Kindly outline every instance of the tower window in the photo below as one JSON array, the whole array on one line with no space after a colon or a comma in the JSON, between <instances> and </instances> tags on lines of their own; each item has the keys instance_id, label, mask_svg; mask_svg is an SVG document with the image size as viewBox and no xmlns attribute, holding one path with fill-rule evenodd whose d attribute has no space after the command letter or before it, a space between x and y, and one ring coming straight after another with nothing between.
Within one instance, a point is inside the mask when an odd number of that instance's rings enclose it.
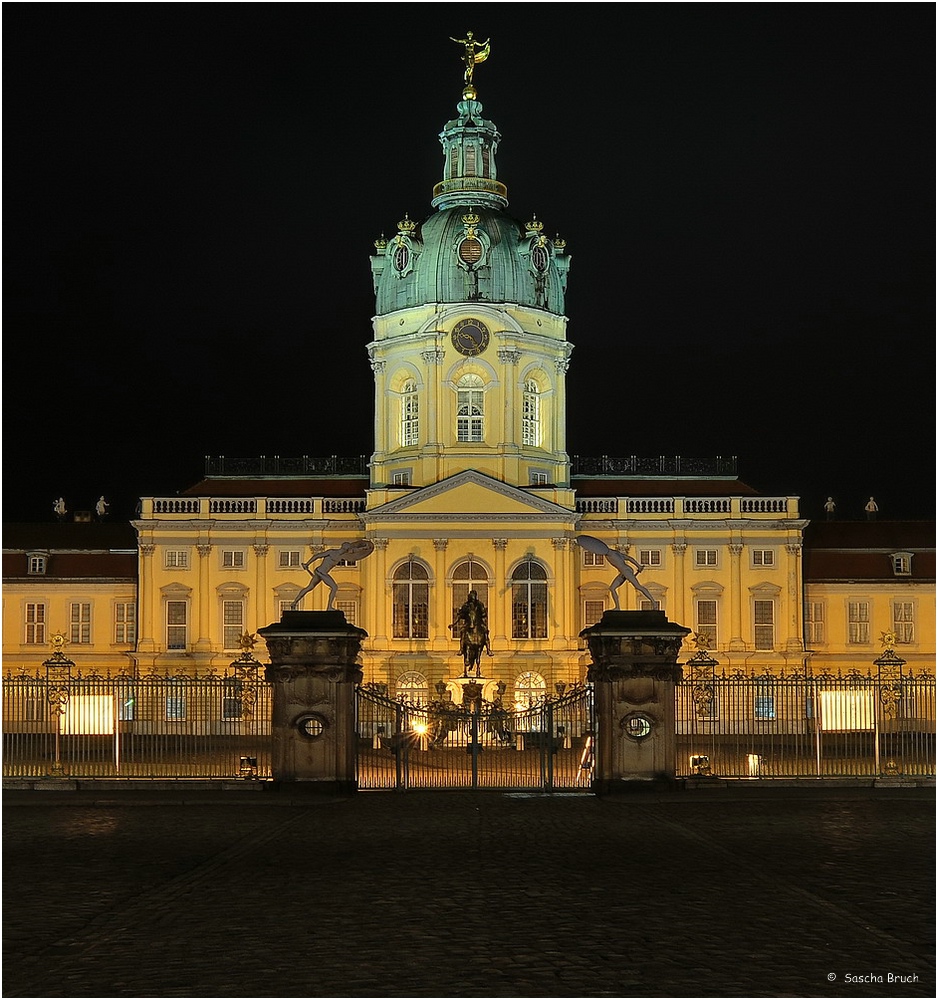
<instances>
[{"instance_id":1,"label":"tower window","mask_svg":"<svg viewBox=\"0 0 938 1000\"><path fill-rule=\"evenodd\" d=\"M484 395L482 378L474 374L466 374L460 378L456 384L457 396L457 442L483 442L484 422Z\"/></svg>"},{"instance_id":2,"label":"tower window","mask_svg":"<svg viewBox=\"0 0 938 1000\"><path fill-rule=\"evenodd\" d=\"M535 381L529 380L524 383L522 405L522 445L538 447L541 443L540 408L539 387Z\"/></svg>"},{"instance_id":3,"label":"tower window","mask_svg":"<svg viewBox=\"0 0 938 1000\"><path fill-rule=\"evenodd\" d=\"M401 387L401 428L400 435L402 447L417 446L419 437L418 399L416 382L409 378Z\"/></svg>"}]
</instances>

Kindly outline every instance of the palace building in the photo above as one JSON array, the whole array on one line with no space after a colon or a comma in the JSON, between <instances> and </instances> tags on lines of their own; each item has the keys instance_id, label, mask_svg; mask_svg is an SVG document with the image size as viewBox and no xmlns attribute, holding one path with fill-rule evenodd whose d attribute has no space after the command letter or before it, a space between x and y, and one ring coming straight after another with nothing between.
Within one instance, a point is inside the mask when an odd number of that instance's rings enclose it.
<instances>
[{"instance_id":1,"label":"palace building","mask_svg":"<svg viewBox=\"0 0 938 1000\"><path fill-rule=\"evenodd\" d=\"M306 560L347 541L368 540L374 549L362 560L335 565L336 607L368 633L361 657L365 680L421 703L464 669L450 625L471 589L487 605L492 654L481 662L487 698L500 683L521 706L585 678L589 658L579 633L614 605L610 585L617 572L601 555L578 546L578 536L590 534L642 564L641 582L670 620L690 627L723 668L759 673L868 670L889 631L911 669L934 669L934 525L896 522L807 523L794 496L763 496L737 478L734 458L578 458L568 455L566 378L573 351L563 305L572 261L563 239L546 235L541 219L513 219L495 161L501 136L469 85L442 132L443 176L429 194L431 212L420 222L403 217L393 238L377 240L370 264L376 302L372 341L361 348L374 373L374 447L370 459L209 459L204 480L172 497L143 497L133 527L90 523L7 526L4 545L4 652L7 668L33 670L46 658L51 633L65 634L69 656L81 667L108 673L198 674L221 671L239 654L241 637L278 619L310 581ZM646 609L651 603L626 584L617 592L624 609ZM320 584L299 607L323 611L330 591Z\"/></svg>"}]
</instances>

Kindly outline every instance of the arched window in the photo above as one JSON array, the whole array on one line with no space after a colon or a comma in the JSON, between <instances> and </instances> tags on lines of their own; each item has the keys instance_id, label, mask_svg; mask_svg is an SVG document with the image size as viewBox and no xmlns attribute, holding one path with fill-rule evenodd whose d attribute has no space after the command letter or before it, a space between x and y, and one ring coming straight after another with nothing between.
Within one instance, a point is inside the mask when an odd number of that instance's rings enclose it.
<instances>
[{"instance_id":1,"label":"arched window","mask_svg":"<svg viewBox=\"0 0 938 1000\"><path fill-rule=\"evenodd\" d=\"M547 573L540 564L532 560L527 560L515 569L512 575L512 638L545 638L547 634Z\"/></svg>"},{"instance_id":2,"label":"arched window","mask_svg":"<svg viewBox=\"0 0 938 1000\"><path fill-rule=\"evenodd\" d=\"M394 575L393 584L393 637L398 638L428 638L428 629L429 584L427 571L420 563L409 561L398 568Z\"/></svg>"},{"instance_id":3,"label":"arched window","mask_svg":"<svg viewBox=\"0 0 938 1000\"><path fill-rule=\"evenodd\" d=\"M416 446L418 442L419 429L417 388L416 383L413 379L407 379L401 389L401 425L400 438L402 447Z\"/></svg>"},{"instance_id":4,"label":"arched window","mask_svg":"<svg viewBox=\"0 0 938 1000\"><path fill-rule=\"evenodd\" d=\"M473 374L465 374L456 382L457 398L457 442L483 442L484 401L483 381L480 376Z\"/></svg>"},{"instance_id":5,"label":"arched window","mask_svg":"<svg viewBox=\"0 0 938 1000\"><path fill-rule=\"evenodd\" d=\"M483 566L470 558L456 567L453 573L452 598L453 608L453 620L455 621L456 614L467 599L470 590L475 590L479 600L488 610L488 578L487 573Z\"/></svg>"},{"instance_id":6,"label":"arched window","mask_svg":"<svg viewBox=\"0 0 938 1000\"><path fill-rule=\"evenodd\" d=\"M410 704L424 706L428 703L429 685L425 676L415 671L407 671L398 678L396 685L396 694Z\"/></svg>"},{"instance_id":7,"label":"arched window","mask_svg":"<svg viewBox=\"0 0 938 1000\"><path fill-rule=\"evenodd\" d=\"M527 671L520 674L516 680L514 694L514 707L520 711L533 707L546 697L546 682L543 676L534 671Z\"/></svg>"},{"instance_id":8,"label":"arched window","mask_svg":"<svg viewBox=\"0 0 938 1000\"><path fill-rule=\"evenodd\" d=\"M528 446L540 446L541 441L539 386L534 380L527 380L524 384L522 406L522 444Z\"/></svg>"}]
</instances>

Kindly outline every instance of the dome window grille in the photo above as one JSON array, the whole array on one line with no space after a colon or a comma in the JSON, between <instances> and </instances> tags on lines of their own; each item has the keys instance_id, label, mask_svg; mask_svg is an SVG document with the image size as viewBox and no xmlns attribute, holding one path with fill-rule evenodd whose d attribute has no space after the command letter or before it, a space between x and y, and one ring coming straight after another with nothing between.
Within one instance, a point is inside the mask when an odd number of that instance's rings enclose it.
<instances>
[{"instance_id":1,"label":"dome window grille","mask_svg":"<svg viewBox=\"0 0 938 1000\"><path fill-rule=\"evenodd\" d=\"M472 267L479 263L483 255L483 245L476 237L471 237L463 240L459 245L458 253L460 258L468 267Z\"/></svg>"}]
</instances>

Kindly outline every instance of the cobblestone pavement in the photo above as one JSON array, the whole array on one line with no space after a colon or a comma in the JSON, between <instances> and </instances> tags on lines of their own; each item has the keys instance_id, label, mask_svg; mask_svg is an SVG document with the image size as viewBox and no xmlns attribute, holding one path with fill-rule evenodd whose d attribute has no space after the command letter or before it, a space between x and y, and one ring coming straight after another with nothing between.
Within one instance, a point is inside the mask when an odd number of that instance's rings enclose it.
<instances>
[{"instance_id":1,"label":"cobblestone pavement","mask_svg":"<svg viewBox=\"0 0 938 1000\"><path fill-rule=\"evenodd\" d=\"M340 798L268 793L4 792L4 997L935 997L934 789L762 789L608 796L475 793L366 793ZM849 975L883 977L871 983L846 981ZM889 981L888 976L918 977L914 982Z\"/></svg>"}]
</instances>

